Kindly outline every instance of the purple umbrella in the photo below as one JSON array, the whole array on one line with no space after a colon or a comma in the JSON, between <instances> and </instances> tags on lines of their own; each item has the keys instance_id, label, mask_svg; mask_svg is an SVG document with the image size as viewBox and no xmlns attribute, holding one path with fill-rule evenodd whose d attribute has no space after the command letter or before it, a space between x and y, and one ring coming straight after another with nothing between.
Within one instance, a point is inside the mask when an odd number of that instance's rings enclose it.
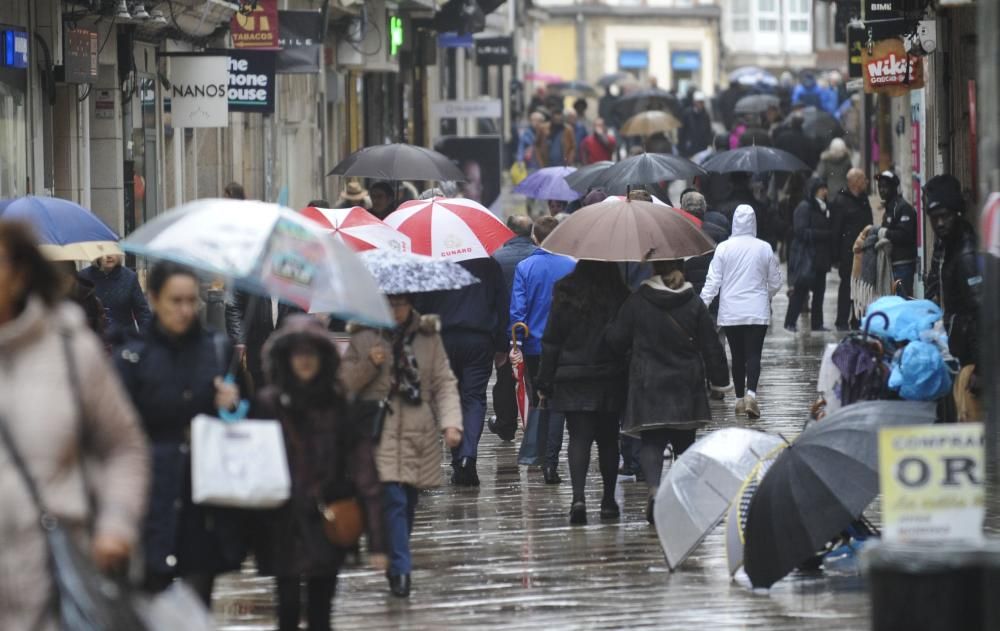
<instances>
[{"instance_id":1,"label":"purple umbrella","mask_svg":"<svg viewBox=\"0 0 1000 631\"><path fill-rule=\"evenodd\" d=\"M568 186L564 178L577 170L572 167L546 167L538 170L531 174L515 188L514 192L533 199L566 201L567 202L577 200L581 195Z\"/></svg>"}]
</instances>

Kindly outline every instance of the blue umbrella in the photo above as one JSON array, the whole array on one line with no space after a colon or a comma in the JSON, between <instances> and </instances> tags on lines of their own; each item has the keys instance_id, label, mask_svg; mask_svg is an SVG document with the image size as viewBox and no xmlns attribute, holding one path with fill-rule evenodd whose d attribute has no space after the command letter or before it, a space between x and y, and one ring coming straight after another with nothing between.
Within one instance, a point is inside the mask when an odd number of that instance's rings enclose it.
<instances>
[{"instance_id":1,"label":"blue umbrella","mask_svg":"<svg viewBox=\"0 0 1000 631\"><path fill-rule=\"evenodd\" d=\"M47 197L28 196L0 202L0 219L11 221L25 221L34 228L43 252L52 260L93 260L105 255L123 254L117 244L119 236L89 210L69 200Z\"/></svg>"},{"instance_id":2,"label":"blue umbrella","mask_svg":"<svg viewBox=\"0 0 1000 631\"><path fill-rule=\"evenodd\" d=\"M566 176L576 171L574 167L546 167L538 170L531 174L515 188L514 192L533 199L568 201L578 200L581 195L568 186L565 180Z\"/></svg>"}]
</instances>

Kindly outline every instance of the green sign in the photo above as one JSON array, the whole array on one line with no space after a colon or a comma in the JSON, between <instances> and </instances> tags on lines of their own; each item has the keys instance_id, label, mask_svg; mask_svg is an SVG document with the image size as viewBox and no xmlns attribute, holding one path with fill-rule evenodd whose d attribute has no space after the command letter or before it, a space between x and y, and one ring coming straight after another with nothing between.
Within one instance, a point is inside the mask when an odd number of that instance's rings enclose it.
<instances>
[{"instance_id":1,"label":"green sign","mask_svg":"<svg viewBox=\"0 0 1000 631\"><path fill-rule=\"evenodd\" d=\"M389 32L390 54L394 56L397 54L404 42L404 31L402 19L397 16L392 16L389 21Z\"/></svg>"}]
</instances>

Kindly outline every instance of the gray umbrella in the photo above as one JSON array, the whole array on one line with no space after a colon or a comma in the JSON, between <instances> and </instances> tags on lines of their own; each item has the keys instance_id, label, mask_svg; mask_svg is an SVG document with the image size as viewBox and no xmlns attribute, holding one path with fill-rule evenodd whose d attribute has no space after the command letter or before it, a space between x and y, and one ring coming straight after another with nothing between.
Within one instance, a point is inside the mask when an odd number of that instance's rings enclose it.
<instances>
[{"instance_id":1,"label":"gray umbrella","mask_svg":"<svg viewBox=\"0 0 1000 631\"><path fill-rule=\"evenodd\" d=\"M780 99L776 96L764 94L758 94L754 95L749 95L742 98L736 103L734 110L735 114L762 114L772 107L780 107Z\"/></svg>"},{"instance_id":2,"label":"gray umbrella","mask_svg":"<svg viewBox=\"0 0 1000 631\"><path fill-rule=\"evenodd\" d=\"M718 430L701 439L678 458L662 481L655 500L655 524L670 570L676 569L722 519L744 481L760 460L784 444L783 439L778 436L736 427Z\"/></svg>"},{"instance_id":3,"label":"gray umbrella","mask_svg":"<svg viewBox=\"0 0 1000 631\"><path fill-rule=\"evenodd\" d=\"M478 283L478 279L464 268L453 261L388 250L368 250L359 255L368 269L375 278L382 292L388 295L396 295L458 289Z\"/></svg>"}]
</instances>

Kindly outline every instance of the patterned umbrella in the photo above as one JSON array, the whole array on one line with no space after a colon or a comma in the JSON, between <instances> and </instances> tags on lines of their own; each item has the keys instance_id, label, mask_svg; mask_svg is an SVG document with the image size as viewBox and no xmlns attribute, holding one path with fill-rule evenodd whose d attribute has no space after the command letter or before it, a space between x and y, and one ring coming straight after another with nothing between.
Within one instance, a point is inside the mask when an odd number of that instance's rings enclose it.
<instances>
[{"instance_id":1,"label":"patterned umbrella","mask_svg":"<svg viewBox=\"0 0 1000 631\"><path fill-rule=\"evenodd\" d=\"M361 207L342 209L328 209L308 207L301 211L303 215L315 221L321 226L330 231L335 238L358 252L375 249L383 249L401 252L410 252L410 238L389 226Z\"/></svg>"},{"instance_id":2,"label":"patterned umbrella","mask_svg":"<svg viewBox=\"0 0 1000 631\"><path fill-rule=\"evenodd\" d=\"M640 136L644 137L659 133L667 133L682 127L681 122L671 113L658 110L650 110L633 115L625 122L620 131L622 136Z\"/></svg>"},{"instance_id":3,"label":"patterned umbrella","mask_svg":"<svg viewBox=\"0 0 1000 631\"><path fill-rule=\"evenodd\" d=\"M481 282L475 276L453 261L433 258L420 255L389 250L370 250L359 254L365 265L376 279L382 292L388 295L398 295L458 289Z\"/></svg>"},{"instance_id":4,"label":"patterned umbrella","mask_svg":"<svg viewBox=\"0 0 1000 631\"><path fill-rule=\"evenodd\" d=\"M385 223L410 237L413 253L459 261L488 257L515 235L503 223L485 207L471 200L461 199L436 198L431 200L414 200L403 204L386 218Z\"/></svg>"}]
</instances>

